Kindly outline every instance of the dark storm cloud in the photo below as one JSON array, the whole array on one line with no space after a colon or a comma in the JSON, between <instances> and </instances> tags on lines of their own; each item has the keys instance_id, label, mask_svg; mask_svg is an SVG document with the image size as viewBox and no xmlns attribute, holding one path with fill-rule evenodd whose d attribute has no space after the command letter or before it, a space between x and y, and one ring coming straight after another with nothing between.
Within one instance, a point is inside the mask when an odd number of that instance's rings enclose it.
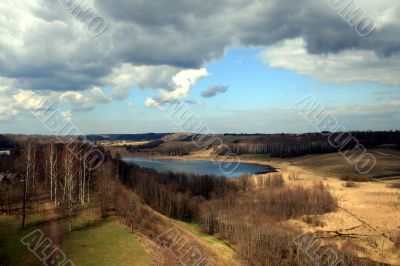
<instances>
[{"instance_id":1,"label":"dark storm cloud","mask_svg":"<svg viewBox=\"0 0 400 266\"><path fill-rule=\"evenodd\" d=\"M44 0L26 1L26 3L9 2L0 8L0 13L8 19L2 22L2 31L0 37L0 72L2 76L16 79L20 86L28 89L69 90L83 90L95 86L110 86L108 77L123 65L160 67L172 75L176 73L173 69L199 68L211 60L221 58L228 48L240 46L265 46L275 44L285 39L303 38L308 52L314 54L337 53L348 49L376 51L381 57L395 55L400 49L399 37L400 27L396 15L400 10L400 4L394 1L359 1L360 6L380 19L376 31L368 37L361 37L328 5L328 1L307 0L297 1L290 0L268 1L223 0L219 1L181 0L95 0L93 8L108 22L109 27L99 38L94 38L85 31L84 25L60 6L57 1ZM172 76L165 75L162 80L157 80L157 85L167 88ZM141 87L152 87L152 79L141 79Z\"/></svg>"}]
</instances>

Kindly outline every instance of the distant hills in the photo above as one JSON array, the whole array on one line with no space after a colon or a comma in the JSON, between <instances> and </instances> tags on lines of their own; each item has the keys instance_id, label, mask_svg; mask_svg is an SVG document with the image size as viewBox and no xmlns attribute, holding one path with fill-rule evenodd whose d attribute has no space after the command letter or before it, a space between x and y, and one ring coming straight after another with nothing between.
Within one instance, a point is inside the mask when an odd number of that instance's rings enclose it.
<instances>
[{"instance_id":1,"label":"distant hills","mask_svg":"<svg viewBox=\"0 0 400 266\"><path fill-rule=\"evenodd\" d=\"M86 136L88 140L93 141L118 141L122 140L131 141L144 141L144 140L148 141L152 141L159 140L169 135L171 135L171 133L146 133L142 134L108 134L92 135L88 135Z\"/></svg>"},{"instance_id":2,"label":"distant hills","mask_svg":"<svg viewBox=\"0 0 400 266\"><path fill-rule=\"evenodd\" d=\"M155 141L160 140L169 135L172 135L172 133L144 133L142 134L94 134L85 136L88 140L93 142L100 141ZM30 135L12 134L8 134L4 135L0 134L0 148L4 149L16 147L20 143L22 143L29 139L33 140L38 143L47 143L50 141L54 141L56 142L64 139L64 136L56 137L58 136L44 135ZM78 139L82 139L81 135Z\"/></svg>"}]
</instances>

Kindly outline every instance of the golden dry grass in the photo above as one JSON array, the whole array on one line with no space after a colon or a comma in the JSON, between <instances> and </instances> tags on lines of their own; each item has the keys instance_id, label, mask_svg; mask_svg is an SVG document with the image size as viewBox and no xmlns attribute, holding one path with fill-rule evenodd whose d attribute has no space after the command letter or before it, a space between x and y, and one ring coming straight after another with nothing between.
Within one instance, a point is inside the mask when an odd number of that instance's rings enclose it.
<instances>
[{"instance_id":1,"label":"golden dry grass","mask_svg":"<svg viewBox=\"0 0 400 266\"><path fill-rule=\"evenodd\" d=\"M341 245L358 245L362 248L357 251L358 255L376 261L400 266L400 251L395 247L394 238L400 231L400 189L388 187L387 183L399 183L398 179L379 182L372 182L358 183L358 187L345 187L341 178L347 175L358 175L353 166L347 163L340 155L335 153L322 155L310 155L292 159L272 159L267 156L241 156L241 161L269 165L279 170L289 186L294 185L312 186L317 181L322 181L337 199L340 207L338 211L320 216L318 226L305 223L303 218L289 221L307 230L326 236L329 241ZM372 177L384 175L395 175L400 168L400 151L377 149L369 151L377 157L377 165L366 177ZM197 160L210 158L209 152L196 152L188 156L180 157L173 159L192 159ZM265 179L265 175L252 177L253 184L257 185ZM343 235L339 236L334 232L338 232Z\"/></svg>"}]
</instances>

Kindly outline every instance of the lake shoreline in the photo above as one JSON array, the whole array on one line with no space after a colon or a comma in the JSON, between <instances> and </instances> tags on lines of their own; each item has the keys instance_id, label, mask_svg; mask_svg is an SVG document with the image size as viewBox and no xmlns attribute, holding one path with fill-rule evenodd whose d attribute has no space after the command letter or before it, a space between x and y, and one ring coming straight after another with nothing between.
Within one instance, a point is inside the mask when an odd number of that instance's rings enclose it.
<instances>
[{"instance_id":1,"label":"lake shoreline","mask_svg":"<svg viewBox=\"0 0 400 266\"><path fill-rule=\"evenodd\" d=\"M230 179L234 179L243 175L260 175L277 172L279 170L268 164L262 164L254 162L246 162L238 160L212 160L208 158L169 157L165 156L124 156L120 158L125 162L135 164L141 167L153 169L159 172L166 172L185 173L203 175L207 175L224 176ZM232 165L232 163L238 163L238 165ZM183 163L179 163L180 160Z\"/></svg>"}]
</instances>

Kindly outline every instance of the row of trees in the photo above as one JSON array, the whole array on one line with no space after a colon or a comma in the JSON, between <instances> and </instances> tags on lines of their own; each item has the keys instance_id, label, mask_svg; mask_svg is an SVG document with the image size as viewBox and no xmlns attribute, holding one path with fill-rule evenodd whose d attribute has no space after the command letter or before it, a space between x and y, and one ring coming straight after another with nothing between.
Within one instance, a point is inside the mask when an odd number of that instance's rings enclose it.
<instances>
[{"instance_id":1,"label":"row of trees","mask_svg":"<svg viewBox=\"0 0 400 266\"><path fill-rule=\"evenodd\" d=\"M197 175L181 173L159 173L150 169L146 169L119 161L119 166L120 176L124 184L129 187L134 189L145 201L148 204L154 209L170 217L185 220L191 220L197 212L197 208L200 202L213 198L217 198L221 197L234 187L226 178L206 175Z\"/></svg>"},{"instance_id":2,"label":"row of trees","mask_svg":"<svg viewBox=\"0 0 400 266\"><path fill-rule=\"evenodd\" d=\"M228 148L231 153L239 155L244 154L269 154L276 157L301 156L300 155L316 153L326 153L333 152L334 148L329 143L326 137L320 135L302 136L294 136L285 135L281 136L261 137L251 140L245 142L230 144L226 146L219 146L214 149L214 153L219 155L226 154Z\"/></svg>"},{"instance_id":3,"label":"row of trees","mask_svg":"<svg viewBox=\"0 0 400 266\"><path fill-rule=\"evenodd\" d=\"M345 140L352 137L366 147L375 147L379 145L387 144L400 145L400 131L374 132L361 132L358 131L345 133L342 138L340 133L331 133L327 132L323 133L304 134L298 135L287 134L262 136L254 139L239 141L239 142L221 146L214 148L214 153L218 155L222 155L227 153L227 151L238 155L245 154L269 154L275 157L291 157L309 154L320 154L334 152L338 151L338 145L343 149L350 149L357 145L357 141L350 141L347 145Z\"/></svg>"}]
</instances>

